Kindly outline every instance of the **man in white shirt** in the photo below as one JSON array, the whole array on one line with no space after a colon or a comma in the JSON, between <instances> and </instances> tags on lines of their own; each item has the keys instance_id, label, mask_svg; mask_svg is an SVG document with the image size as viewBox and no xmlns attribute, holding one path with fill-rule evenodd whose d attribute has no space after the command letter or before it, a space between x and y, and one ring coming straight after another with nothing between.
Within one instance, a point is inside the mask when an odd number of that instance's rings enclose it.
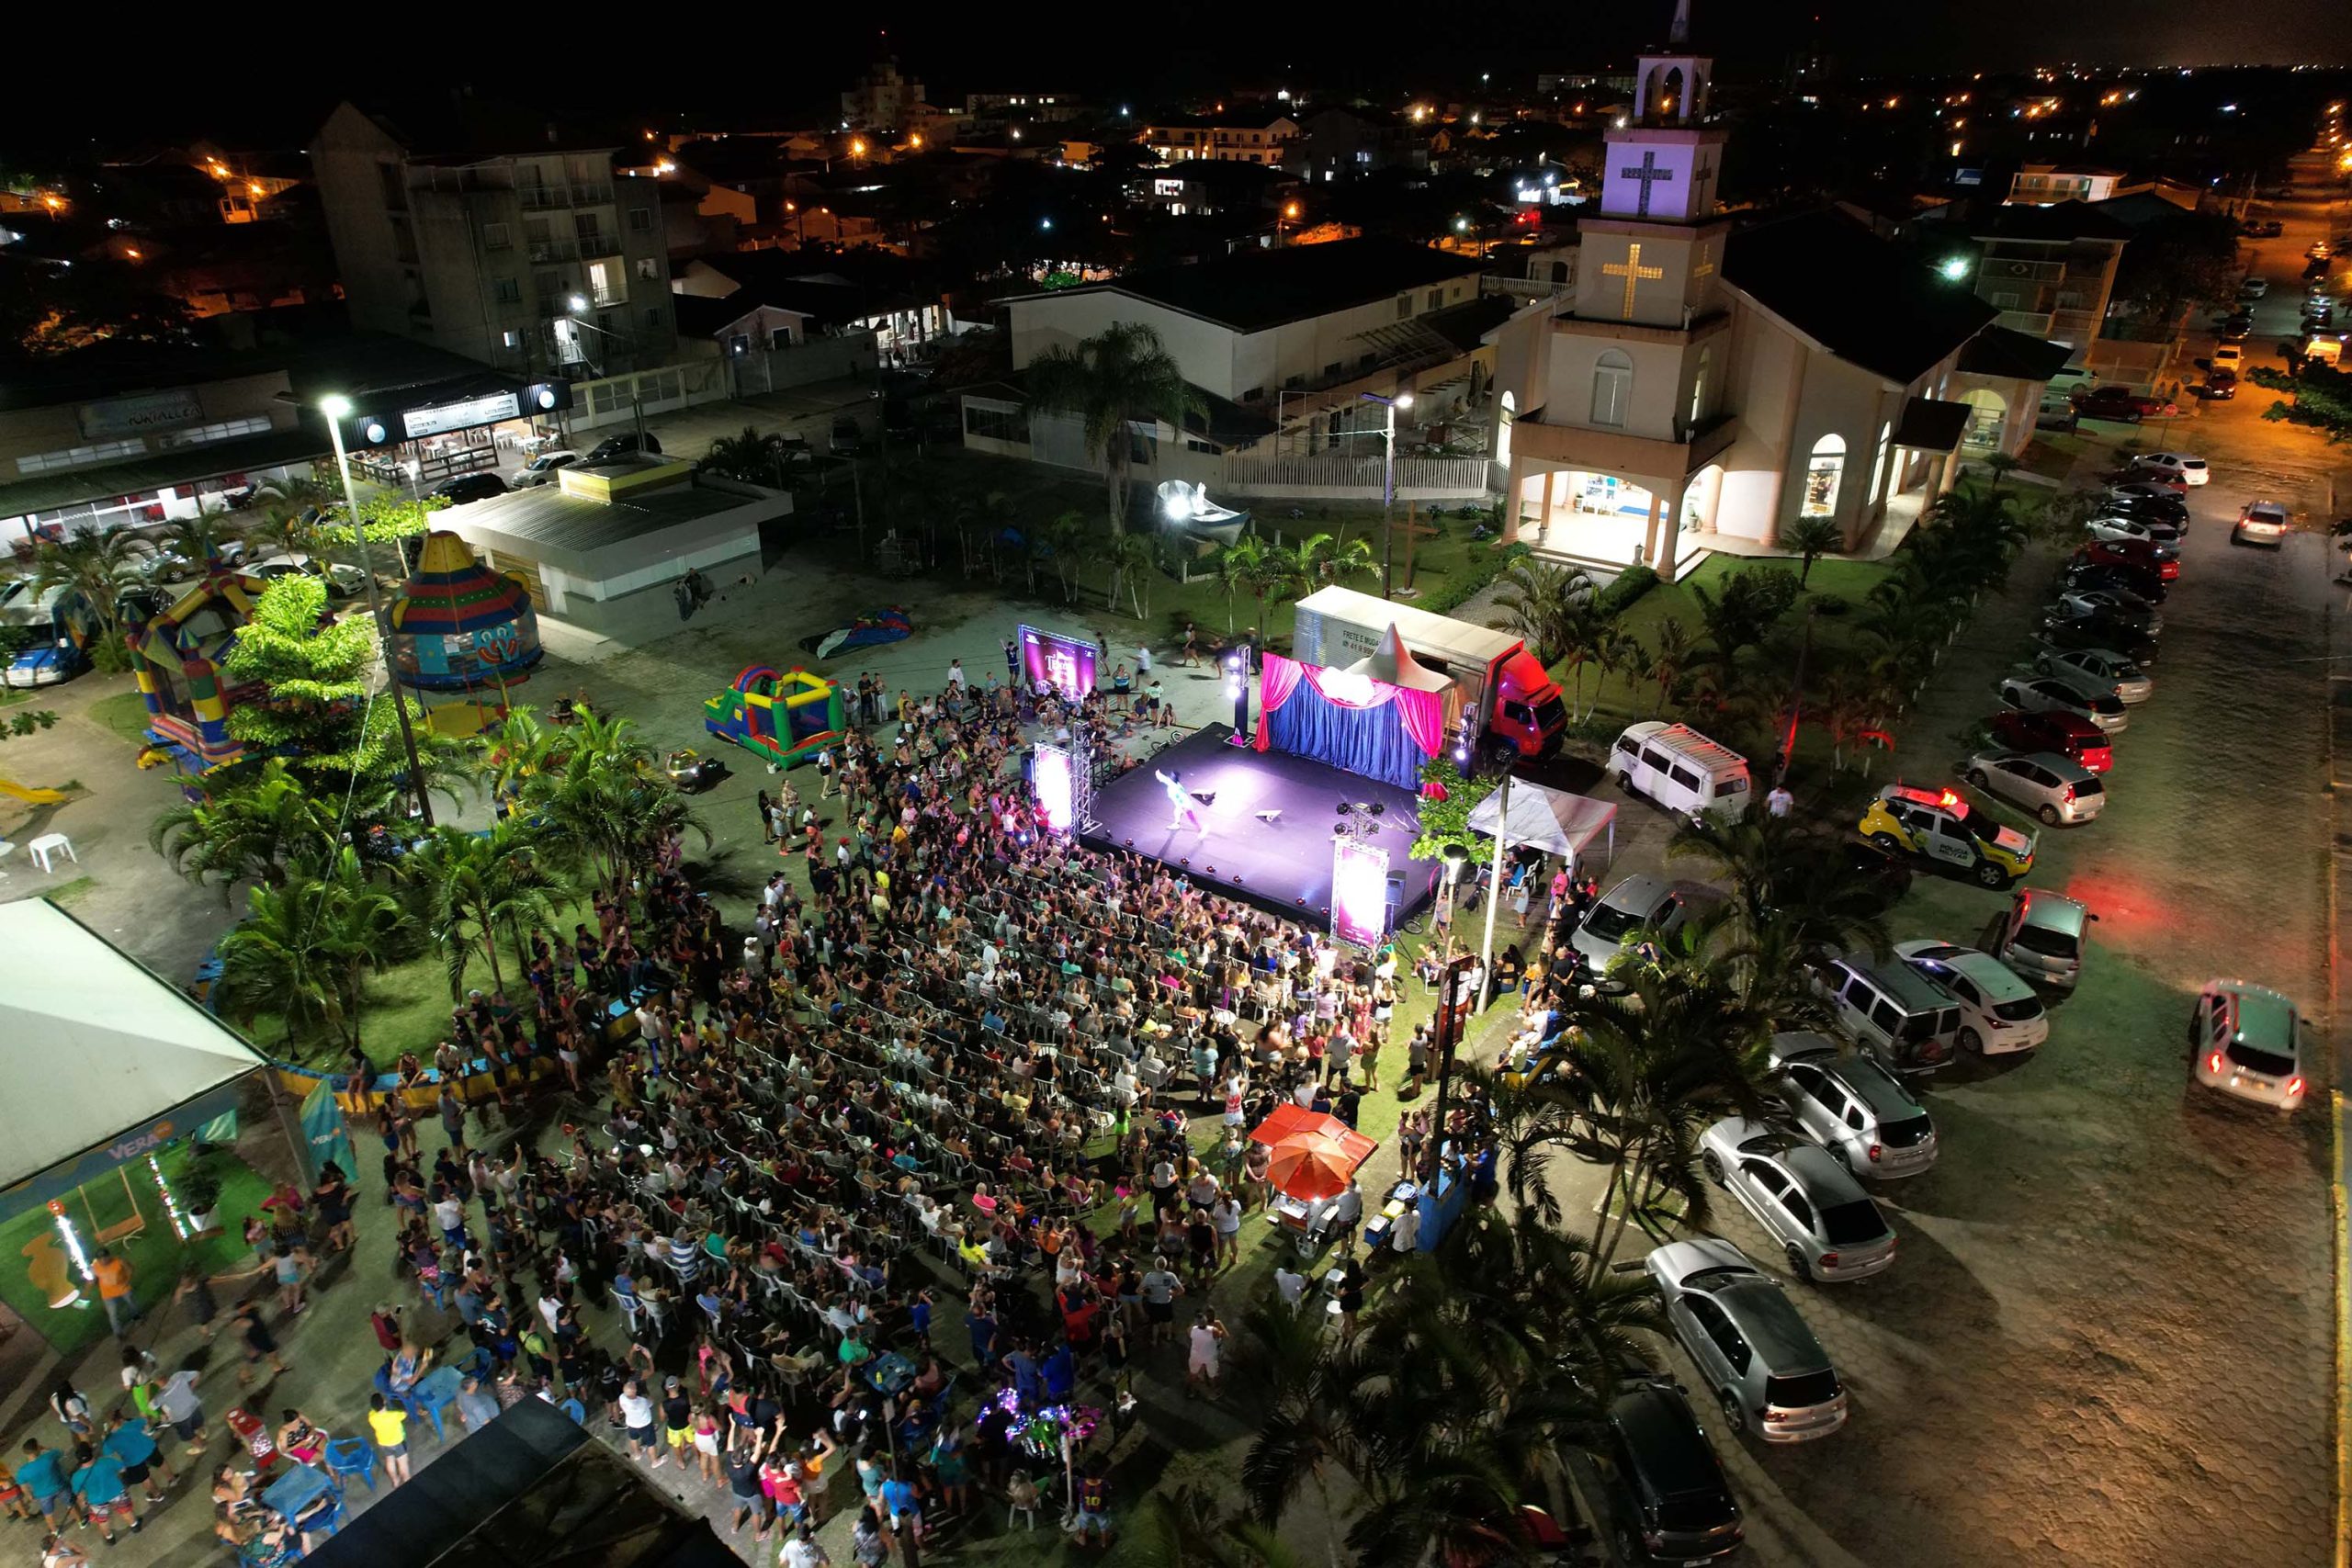
<instances>
[{"instance_id":1,"label":"man in white shirt","mask_svg":"<svg viewBox=\"0 0 2352 1568\"><path fill-rule=\"evenodd\" d=\"M1278 1264L1273 1277L1280 1299L1295 1314L1303 1301L1307 1282L1306 1276L1291 1268L1287 1260Z\"/></svg>"},{"instance_id":2,"label":"man in white shirt","mask_svg":"<svg viewBox=\"0 0 2352 1568\"><path fill-rule=\"evenodd\" d=\"M1187 1398L1194 1397L1193 1389L1204 1382L1213 1395L1219 1384L1221 1342L1227 1334L1212 1309L1203 1307L1189 1333Z\"/></svg>"},{"instance_id":3,"label":"man in white shirt","mask_svg":"<svg viewBox=\"0 0 2352 1568\"><path fill-rule=\"evenodd\" d=\"M959 659L951 660L951 667L947 676L948 684L960 694L966 687L967 678Z\"/></svg>"},{"instance_id":4,"label":"man in white shirt","mask_svg":"<svg viewBox=\"0 0 2352 1568\"><path fill-rule=\"evenodd\" d=\"M1334 1201L1331 1223L1333 1232L1340 1240L1344 1252L1352 1253L1356 1231L1362 1218L1363 1206L1362 1195L1356 1180L1351 1179L1347 1187Z\"/></svg>"},{"instance_id":5,"label":"man in white shirt","mask_svg":"<svg viewBox=\"0 0 2352 1568\"><path fill-rule=\"evenodd\" d=\"M1407 1207L1392 1224L1389 1239L1389 1248L1399 1257L1408 1256L1417 1250L1420 1222L1417 1207Z\"/></svg>"}]
</instances>

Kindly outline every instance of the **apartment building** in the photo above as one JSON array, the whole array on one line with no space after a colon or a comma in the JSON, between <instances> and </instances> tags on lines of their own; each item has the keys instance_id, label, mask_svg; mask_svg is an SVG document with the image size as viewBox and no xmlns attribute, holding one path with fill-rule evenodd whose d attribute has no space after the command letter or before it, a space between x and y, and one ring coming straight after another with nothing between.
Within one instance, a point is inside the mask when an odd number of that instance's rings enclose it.
<instances>
[{"instance_id":1,"label":"apartment building","mask_svg":"<svg viewBox=\"0 0 2352 1568\"><path fill-rule=\"evenodd\" d=\"M1241 114L1165 119L1144 126L1136 140L1153 151L1163 163L1205 160L1248 163L1276 168L1287 162L1301 128L1288 115Z\"/></svg>"},{"instance_id":2,"label":"apartment building","mask_svg":"<svg viewBox=\"0 0 2352 1568\"><path fill-rule=\"evenodd\" d=\"M615 147L571 142L548 125L491 128L492 115L461 114L424 130L345 102L312 139L310 152L353 325L420 341L528 379L549 373L593 378L673 362L677 345L658 181L615 176Z\"/></svg>"}]
</instances>

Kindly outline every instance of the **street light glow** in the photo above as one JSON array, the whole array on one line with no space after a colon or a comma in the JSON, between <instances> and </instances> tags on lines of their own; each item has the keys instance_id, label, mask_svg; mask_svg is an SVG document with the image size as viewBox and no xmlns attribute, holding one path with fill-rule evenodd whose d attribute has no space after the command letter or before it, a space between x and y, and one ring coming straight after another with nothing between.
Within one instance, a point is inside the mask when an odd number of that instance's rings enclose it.
<instances>
[{"instance_id":1,"label":"street light glow","mask_svg":"<svg viewBox=\"0 0 2352 1568\"><path fill-rule=\"evenodd\" d=\"M332 420L339 421L348 416L352 412L353 406L348 398L341 394L329 394L321 400L319 407Z\"/></svg>"},{"instance_id":2,"label":"street light glow","mask_svg":"<svg viewBox=\"0 0 2352 1568\"><path fill-rule=\"evenodd\" d=\"M574 314L584 313L588 308L588 300L583 295L574 294L569 297L567 303L569 310Z\"/></svg>"},{"instance_id":3,"label":"street light glow","mask_svg":"<svg viewBox=\"0 0 2352 1568\"><path fill-rule=\"evenodd\" d=\"M1962 255L1955 255L1947 259L1940 265L1939 271L1946 279L1956 282L1965 278L1970 269L1969 258Z\"/></svg>"}]
</instances>

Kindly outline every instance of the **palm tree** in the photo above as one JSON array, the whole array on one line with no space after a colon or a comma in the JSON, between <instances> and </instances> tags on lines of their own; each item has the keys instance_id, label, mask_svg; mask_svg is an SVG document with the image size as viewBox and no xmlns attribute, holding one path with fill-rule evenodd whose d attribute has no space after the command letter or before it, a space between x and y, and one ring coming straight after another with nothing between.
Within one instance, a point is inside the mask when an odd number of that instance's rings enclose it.
<instances>
[{"instance_id":1,"label":"palm tree","mask_svg":"<svg viewBox=\"0 0 2352 1568\"><path fill-rule=\"evenodd\" d=\"M199 573L208 570L218 558L223 546L238 538L243 529L235 514L212 512L171 519L152 542L156 548L184 562Z\"/></svg>"},{"instance_id":2,"label":"palm tree","mask_svg":"<svg viewBox=\"0 0 2352 1568\"><path fill-rule=\"evenodd\" d=\"M1826 517L1806 517L1801 519L1781 536L1782 547L1796 552L1801 556L1800 591L1806 589L1811 567L1818 556L1838 552L1843 546L1843 531L1834 520Z\"/></svg>"},{"instance_id":3,"label":"palm tree","mask_svg":"<svg viewBox=\"0 0 2352 1568\"><path fill-rule=\"evenodd\" d=\"M1589 636L1594 583L1588 572L1522 556L1504 568L1495 603L1497 615L1487 623L1495 628L1514 633L1527 641L1541 661L1549 664L1566 656L1573 646Z\"/></svg>"},{"instance_id":4,"label":"palm tree","mask_svg":"<svg viewBox=\"0 0 2352 1568\"><path fill-rule=\"evenodd\" d=\"M400 863L401 875L419 890L424 902L425 928L446 956L451 998L458 997L477 943L488 959L494 988L504 987L498 937L503 928L511 937L524 927L538 931L553 921L563 884L539 855L537 832L508 818L482 835L445 824L433 829Z\"/></svg>"},{"instance_id":5,"label":"palm tree","mask_svg":"<svg viewBox=\"0 0 2352 1568\"><path fill-rule=\"evenodd\" d=\"M285 884L290 863L322 856L336 843L338 831L334 805L310 793L278 759L271 758L250 782L225 788L210 799L168 807L151 826L150 844L180 874L200 885L209 880L220 887L225 906L232 886L254 881L273 888Z\"/></svg>"},{"instance_id":6,"label":"palm tree","mask_svg":"<svg viewBox=\"0 0 2352 1568\"><path fill-rule=\"evenodd\" d=\"M525 787L525 809L545 827L549 857L614 897L624 891L637 869L673 833L694 832L707 842L709 837L683 797L653 766L653 756L631 719L582 714L559 766L544 771Z\"/></svg>"},{"instance_id":7,"label":"palm tree","mask_svg":"<svg viewBox=\"0 0 2352 1568\"><path fill-rule=\"evenodd\" d=\"M1037 525L1034 531L1033 547L1040 548L1054 568L1066 606L1075 601L1075 574L1089 532L1082 514L1075 510L1065 510Z\"/></svg>"},{"instance_id":8,"label":"palm tree","mask_svg":"<svg viewBox=\"0 0 2352 1568\"><path fill-rule=\"evenodd\" d=\"M786 478L786 446L780 433L763 433L748 423L739 435L722 435L713 440L700 460L701 467L727 478L783 488Z\"/></svg>"},{"instance_id":9,"label":"palm tree","mask_svg":"<svg viewBox=\"0 0 2352 1568\"><path fill-rule=\"evenodd\" d=\"M1181 437L1189 417L1206 417L1204 396L1185 380L1176 360L1165 350L1156 331L1140 323L1118 322L1071 348L1055 348L1033 359L1023 371L1034 411L1074 414L1080 423L1085 445L1100 456L1105 473L1107 511L1114 535L1125 531L1131 468L1131 423L1170 424Z\"/></svg>"},{"instance_id":10,"label":"palm tree","mask_svg":"<svg viewBox=\"0 0 2352 1568\"><path fill-rule=\"evenodd\" d=\"M1120 533L1109 541L1110 581L1108 590L1109 607L1115 609L1121 587L1125 585L1138 620L1148 620L1148 582L1156 569L1153 539L1148 535Z\"/></svg>"},{"instance_id":11,"label":"palm tree","mask_svg":"<svg viewBox=\"0 0 2352 1568\"><path fill-rule=\"evenodd\" d=\"M1674 616L1664 617L1654 631L1655 647L1651 656L1650 670L1657 683L1657 697L1655 711L1661 714L1690 670L1696 653L1695 645L1687 628Z\"/></svg>"},{"instance_id":12,"label":"palm tree","mask_svg":"<svg viewBox=\"0 0 2352 1568\"><path fill-rule=\"evenodd\" d=\"M331 1029L344 1046L359 1044L358 1014L365 973L398 956L413 927L413 919L392 895L369 884L354 851L345 847L324 873L298 874L281 887L259 886L248 889L248 914L220 942L220 988L224 1000L243 1018L268 1008L278 1009L288 1042L313 1027Z\"/></svg>"},{"instance_id":13,"label":"palm tree","mask_svg":"<svg viewBox=\"0 0 2352 1568\"><path fill-rule=\"evenodd\" d=\"M520 798L527 783L553 764L571 746L569 736L542 723L534 708L520 706L511 708L490 735L488 750L482 754L479 766L488 779L494 799L510 807Z\"/></svg>"},{"instance_id":14,"label":"palm tree","mask_svg":"<svg viewBox=\"0 0 2352 1568\"><path fill-rule=\"evenodd\" d=\"M143 565L154 553L151 544L120 525L110 525L41 543L35 556L31 590L36 594L61 588L79 594L96 617L106 638L119 637L122 629L119 602L124 591L140 582Z\"/></svg>"},{"instance_id":15,"label":"palm tree","mask_svg":"<svg viewBox=\"0 0 2352 1568\"><path fill-rule=\"evenodd\" d=\"M1228 613L1227 637L1234 635L1233 600L1237 592L1257 593L1261 599L1262 626L1262 597L1258 585L1269 570L1270 546L1255 534L1248 534L1223 547L1216 562L1216 578L1227 593Z\"/></svg>"},{"instance_id":16,"label":"palm tree","mask_svg":"<svg viewBox=\"0 0 2352 1568\"><path fill-rule=\"evenodd\" d=\"M265 510L262 519L247 528L248 536L266 547L265 556L300 556L309 554L316 538L317 516L311 508L275 503Z\"/></svg>"}]
</instances>

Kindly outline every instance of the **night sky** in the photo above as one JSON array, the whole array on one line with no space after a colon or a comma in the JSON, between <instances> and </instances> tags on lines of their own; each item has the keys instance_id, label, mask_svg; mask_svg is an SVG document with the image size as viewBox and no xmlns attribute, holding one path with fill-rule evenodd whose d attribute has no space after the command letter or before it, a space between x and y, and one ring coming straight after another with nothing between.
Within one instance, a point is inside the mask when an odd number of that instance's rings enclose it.
<instances>
[{"instance_id":1,"label":"night sky","mask_svg":"<svg viewBox=\"0 0 2352 1568\"><path fill-rule=\"evenodd\" d=\"M175 141L210 133L250 146L299 144L341 97L443 89L465 82L557 108L566 103L619 115L680 110L693 117L757 117L773 124L806 123L837 106L837 93L884 46L947 103L969 89L1057 89L1139 104L1292 75L1376 95L1476 83L1479 71L1526 85L1535 71L1605 68L1664 36L1671 0L1577 6L1563 0L1489 0L1464 11L1424 0L1368 0L1340 8L1193 4L1102 10L1083 6L1046 8L1014 27L987 27L964 9L895 3L778 11L691 12L665 30L648 10L469 33L464 27L421 25L356 36L350 12L289 12L275 32L260 12L240 13L239 26L186 33L123 30L98 55L85 31L40 38L55 20L18 25L19 58L54 57L103 77L104 89L0 101L0 153L69 146L92 137ZM2330 0L2136 0L2128 6L2052 5L2048 0L1695 0L1696 39L1733 72L1772 76L1795 54L1825 56L1835 70L1856 73L1993 69L2073 60L2129 65L2352 63L2352 5ZM589 18L621 14L655 35L637 41Z\"/></svg>"}]
</instances>

